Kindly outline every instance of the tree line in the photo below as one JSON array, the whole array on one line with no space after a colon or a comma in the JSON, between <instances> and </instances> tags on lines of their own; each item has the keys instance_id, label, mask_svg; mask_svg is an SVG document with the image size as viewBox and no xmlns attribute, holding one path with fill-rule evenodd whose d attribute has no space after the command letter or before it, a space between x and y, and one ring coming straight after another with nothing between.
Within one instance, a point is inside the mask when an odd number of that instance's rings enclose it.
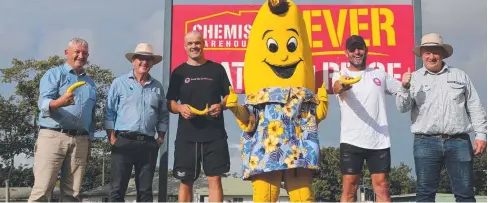
<instances>
[{"instance_id":1,"label":"tree line","mask_svg":"<svg viewBox=\"0 0 488 203\"><path fill-rule=\"evenodd\" d=\"M45 60L21 60L14 58L10 67L0 69L2 83L15 84L15 90L11 97L0 96L0 187L5 187L8 183L9 187L32 187L34 180L32 166L22 165L15 167L14 158L18 156L33 157L38 130L37 119L39 112L37 105L39 94L39 82L44 73L49 69L65 63L65 59L58 56L52 56ZM320 170L315 172L313 185L317 201L340 201L342 182L339 164L339 148L321 148L321 157ZM91 157L86 170L82 187L82 191L88 191L92 189L109 183L110 173L110 146L105 137L95 139L92 145ZM86 69L88 75L97 83L96 132L103 132L103 112L108 90L114 77L112 72L97 65L89 63ZM404 163L393 167L389 178L390 182L390 194L397 195L415 192L415 178L410 175L412 169ZM475 158L474 166L476 179L475 186L477 195L486 195L486 164L487 156L485 151L482 155ZM439 192L450 193L451 191L447 174L444 168L441 176L441 180ZM369 173L366 166L363 172L364 179L360 180L366 191L371 191L371 182ZM224 176L239 177L238 173L229 173Z\"/></svg>"}]
</instances>

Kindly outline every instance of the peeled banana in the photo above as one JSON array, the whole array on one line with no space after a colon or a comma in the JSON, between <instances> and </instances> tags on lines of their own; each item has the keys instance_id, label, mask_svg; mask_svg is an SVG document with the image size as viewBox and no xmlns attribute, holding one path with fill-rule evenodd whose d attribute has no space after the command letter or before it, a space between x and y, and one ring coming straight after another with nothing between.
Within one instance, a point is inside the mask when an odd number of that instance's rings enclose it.
<instances>
[{"instance_id":1,"label":"peeled banana","mask_svg":"<svg viewBox=\"0 0 488 203\"><path fill-rule=\"evenodd\" d=\"M66 93L71 93L77 88L81 86L86 84L86 82L84 81L79 81L81 82L77 82L73 84L67 89Z\"/></svg>"},{"instance_id":2,"label":"peeled banana","mask_svg":"<svg viewBox=\"0 0 488 203\"><path fill-rule=\"evenodd\" d=\"M190 107L191 112L197 115L206 115L208 112L208 104L207 104L205 109L203 110L199 110L191 106Z\"/></svg>"},{"instance_id":3,"label":"peeled banana","mask_svg":"<svg viewBox=\"0 0 488 203\"><path fill-rule=\"evenodd\" d=\"M341 83L348 85L354 84L360 81L362 77L360 76L357 77L352 79L347 79L343 76L341 74L340 79Z\"/></svg>"}]
</instances>

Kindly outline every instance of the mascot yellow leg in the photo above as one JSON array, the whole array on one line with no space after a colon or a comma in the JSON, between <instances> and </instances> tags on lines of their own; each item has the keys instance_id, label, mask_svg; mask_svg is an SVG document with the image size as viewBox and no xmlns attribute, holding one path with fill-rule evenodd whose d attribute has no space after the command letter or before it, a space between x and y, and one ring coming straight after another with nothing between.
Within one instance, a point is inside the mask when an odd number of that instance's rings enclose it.
<instances>
[{"instance_id":1,"label":"mascot yellow leg","mask_svg":"<svg viewBox=\"0 0 488 203\"><path fill-rule=\"evenodd\" d=\"M256 202L277 202L279 197L280 191L280 187L282 179L282 173L279 171L275 171L277 172L272 172L260 174L252 178L253 194L253 201Z\"/></svg>"},{"instance_id":2,"label":"mascot yellow leg","mask_svg":"<svg viewBox=\"0 0 488 203\"><path fill-rule=\"evenodd\" d=\"M313 180L312 170L308 169L300 168L298 169L290 169L286 171L285 180L285 185L291 202L314 202L314 194L312 188L312 178Z\"/></svg>"}]
</instances>

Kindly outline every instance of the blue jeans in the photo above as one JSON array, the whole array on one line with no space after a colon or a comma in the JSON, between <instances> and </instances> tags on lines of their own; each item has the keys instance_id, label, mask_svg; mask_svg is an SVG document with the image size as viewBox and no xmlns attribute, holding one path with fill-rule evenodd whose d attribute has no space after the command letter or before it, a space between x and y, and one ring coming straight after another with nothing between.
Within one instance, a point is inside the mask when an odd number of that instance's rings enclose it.
<instances>
[{"instance_id":1,"label":"blue jeans","mask_svg":"<svg viewBox=\"0 0 488 203\"><path fill-rule=\"evenodd\" d=\"M473 151L470 139L468 133L464 136L459 138L444 139L437 137L430 137L426 136L420 137L415 136L414 145L414 153L415 167L417 178L417 189L416 202L435 202L435 196L439 185L441 169L445 166L450 180L451 188L457 202L475 202L474 194L473 173Z\"/></svg>"}]
</instances>

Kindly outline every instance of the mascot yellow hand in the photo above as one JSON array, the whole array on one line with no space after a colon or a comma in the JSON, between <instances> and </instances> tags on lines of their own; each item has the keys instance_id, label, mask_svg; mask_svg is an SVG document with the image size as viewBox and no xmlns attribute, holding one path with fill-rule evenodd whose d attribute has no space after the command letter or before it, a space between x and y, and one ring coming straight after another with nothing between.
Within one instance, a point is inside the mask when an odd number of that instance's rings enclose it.
<instances>
[{"instance_id":1,"label":"mascot yellow hand","mask_svg":"<svg viewBox=\"0 0 488 203\"><path fill-rule=\"evenodd\" d=\"M317 96L318 96L320 102L318 106L317 104L316 114L316 116L317 122L326 118L328 113L328 95L326 89L325 84L324 82L321 88L318 88Z\"/></svg>"},{"instance_id":2,"label":"mascot yellow hand","mask_svg":"<svg viewBox=\"0 0 488 203\"><path fill-rule=\"evenodd\" d=\"M227 98L226 103L226 107L228 108L232 108L238 106L238 98L237 93L236 95L232 87L233 86L229 86L229 92L230 92Z\"/></svg>"},{"instance_id":3,"label":"mascot yellow hand","mask_svg":"<svg viewBox=\"0 0 488 203\"><path fill-rule=\"evenodd\" d=\"M252 131L254 128L255 123L255 119L254 116L251 116L245 107L239 104L238 103L238 95L236 94L231 86L229 86L229 94L226 101L226 107L235 115L237 122L239 126L243 131L248 132Z\"/></svg>"}]
</instances>

